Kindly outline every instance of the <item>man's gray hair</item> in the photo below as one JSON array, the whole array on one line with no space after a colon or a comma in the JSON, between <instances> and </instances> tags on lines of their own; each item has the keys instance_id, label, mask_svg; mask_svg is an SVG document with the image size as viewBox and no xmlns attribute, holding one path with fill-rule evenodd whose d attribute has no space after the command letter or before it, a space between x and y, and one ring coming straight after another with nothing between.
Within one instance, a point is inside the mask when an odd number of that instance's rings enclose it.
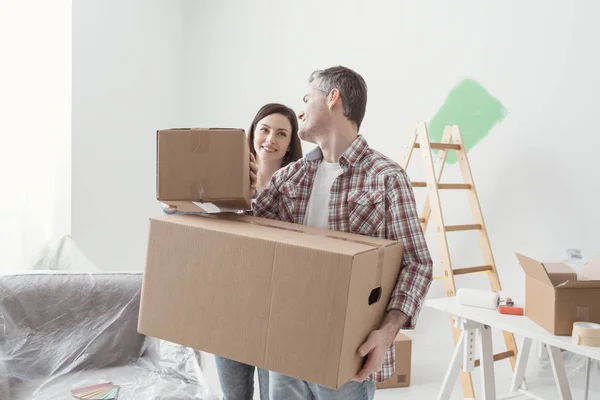
<instances>
[{"instance_id":1,"label":"man's gray hair","mask_svg":"<svg viewBox=\"0 0 600 400\"><path fill-rule=\"evenodd\" d=\"M365 115L367 99L367 86L365 81L361 75L350 69L342 66L336 66L327 69L314 71L309 78L309 84L314 81L317 88L322 91L328 94L334 89L338 89L341 97L344 109L344 115L350 120L356 123L358 130Z\"/></svg>"}]
</instances>

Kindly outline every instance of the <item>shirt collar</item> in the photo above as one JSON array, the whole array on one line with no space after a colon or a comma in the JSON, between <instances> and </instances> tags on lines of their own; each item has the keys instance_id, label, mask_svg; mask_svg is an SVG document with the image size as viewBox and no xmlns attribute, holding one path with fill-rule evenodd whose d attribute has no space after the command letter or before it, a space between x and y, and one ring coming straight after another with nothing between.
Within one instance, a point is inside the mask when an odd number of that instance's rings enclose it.
<instances>
[{"instance_id":1,"label":"shirt collar","mask_svg":"<svg viewBox=\"0 0 600 400\"><path fill-rule=\"evenodd\" d=\"M344 167L349 166L353 166L360 161L365 154L369 147L366 141L361 134L359 135L345 152L341 156L339 160L340 166ZM320 148L321 147L317 147L307 153L305 157L308 161L318 161L322 160L323 156L322 152Z\"/></svg>"}]
</instances>

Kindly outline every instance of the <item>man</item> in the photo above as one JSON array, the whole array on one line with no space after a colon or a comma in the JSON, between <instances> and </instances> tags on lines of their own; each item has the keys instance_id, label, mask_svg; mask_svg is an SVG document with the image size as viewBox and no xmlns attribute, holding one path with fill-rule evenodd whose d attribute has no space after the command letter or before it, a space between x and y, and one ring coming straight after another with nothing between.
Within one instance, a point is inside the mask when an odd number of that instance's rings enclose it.
<instances>
[{"instance_id":1,"label":"man","mask_svg":"<svg viewBox=\"0 0 600 400\"><path fill-rule=\"evenodd\" d=\"M370 400L374 398L375 384L389 378L394 372L394 340L400 328L413 329L432 278L432 261L420 226L411 184L404 170L390 159L370 148L358 131L366 110L367 88L364 80L359 74L345 67L339 66L314 72L309 79L308 93L304 96L305 111L299 114L301 138L319 146L299 161L275 173L269 185L257 196L252 209L256 216L400 241L404 244L404 252L400 274L387 309L387 313L381 326L370 334L367 340L358 350L359 354L367 359L362 369L353 379L338 390L334 390L272 372L270 379L270 397L275 400L313 399L318 400Z\"/></svg>"}]
</instances>

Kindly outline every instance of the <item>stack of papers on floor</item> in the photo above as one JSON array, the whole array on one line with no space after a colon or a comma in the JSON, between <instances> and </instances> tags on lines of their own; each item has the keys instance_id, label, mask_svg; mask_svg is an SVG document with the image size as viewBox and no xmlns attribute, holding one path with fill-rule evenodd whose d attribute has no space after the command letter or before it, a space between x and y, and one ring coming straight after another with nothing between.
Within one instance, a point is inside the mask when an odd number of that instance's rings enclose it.
<instances>
[{"instance_id":1,"label":"stack of papers on floor","mask_svg":"<svg viewBox=\"0 0 600 400\"><path fill-rule=\"evenodd\" d=\"M112 382L107 382L89 386L83 387L76 389L72 390L72 394L75 398L89 400L102 399L107 400L116 399L119 391L120 387L112 384Z\"/></svg>"}]
</instances>

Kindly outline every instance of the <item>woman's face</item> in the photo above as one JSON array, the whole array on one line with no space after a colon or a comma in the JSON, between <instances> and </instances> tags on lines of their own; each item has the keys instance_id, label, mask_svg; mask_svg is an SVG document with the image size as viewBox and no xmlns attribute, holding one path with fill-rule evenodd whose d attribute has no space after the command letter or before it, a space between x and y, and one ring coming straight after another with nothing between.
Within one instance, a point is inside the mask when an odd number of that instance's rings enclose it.
<instances>
[{"instance_id":1,"label":"woman's face","mask_svg":"<svg viewBox=\"0 0 600 400\"><path fill-rule=\"evenodd\" d=\"M291 124L287 117L281 114L271 114L260 120L257 124L254 133L254 140L253 144L258 158L264 162L282 160L290 146L292 134L292 129Z\"/></svg>"}]
</instances>

